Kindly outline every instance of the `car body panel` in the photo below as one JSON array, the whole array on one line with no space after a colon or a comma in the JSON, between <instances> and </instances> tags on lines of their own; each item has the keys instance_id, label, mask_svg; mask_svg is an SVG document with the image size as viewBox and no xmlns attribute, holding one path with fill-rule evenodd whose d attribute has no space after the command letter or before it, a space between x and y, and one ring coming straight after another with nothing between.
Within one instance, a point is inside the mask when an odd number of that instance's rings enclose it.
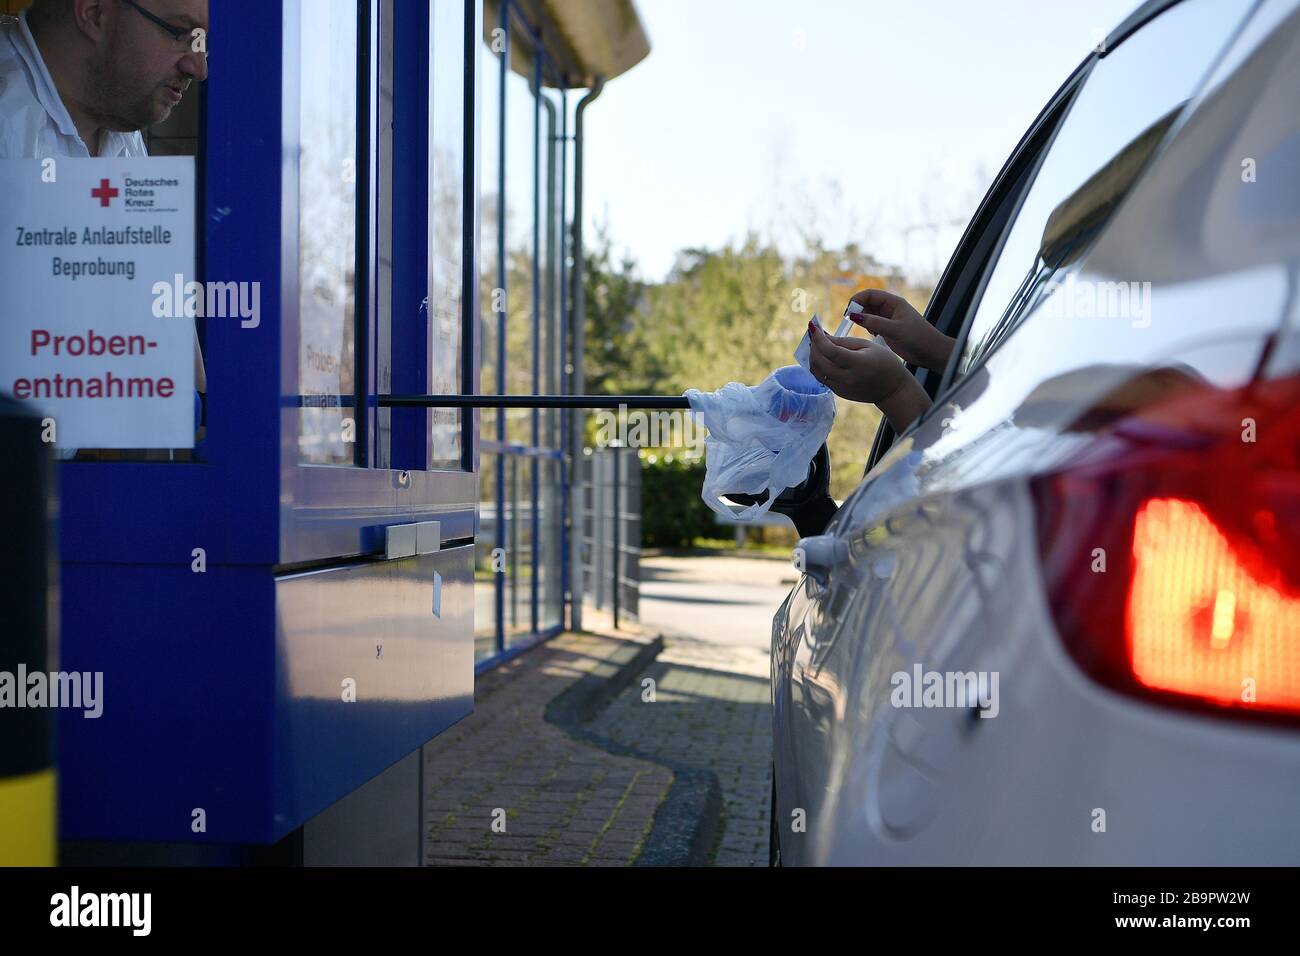
<instances>
[{"instance_id":1,"label":"car body panel","mask_svg":"<svg viewBox=\"0 0 1300 956\"><path fill-rule=\"evenodd\" d=\"M783 862L790 864L1294 864L1300 857L1300 829L1290 822L1300 783L1300 732L1171 710L1112 692L1090 680L1065 654L1046 604L1030 483L1034 478L1113 453L1109 425L1150 405L1184 384L1230 389L1263 375L1295 373L1300 349L1276 332L1297 325L1300 246L1300 14L1295 0L1267 0L1231 45L1197 96L1163 131L1160 146L1071 274L1081 283L1150 282L1146 318L1044 317L1044 300L887 452L826 529L848 545L825 586L804 575L774 619L772 655L777 816ZM982 718L978 707L899 707L890 702L896 673L924 670L999 674L997 716ZM1268 181L1243 177L1244 157L1270 169Z\"/></svg>"}]
</instances>

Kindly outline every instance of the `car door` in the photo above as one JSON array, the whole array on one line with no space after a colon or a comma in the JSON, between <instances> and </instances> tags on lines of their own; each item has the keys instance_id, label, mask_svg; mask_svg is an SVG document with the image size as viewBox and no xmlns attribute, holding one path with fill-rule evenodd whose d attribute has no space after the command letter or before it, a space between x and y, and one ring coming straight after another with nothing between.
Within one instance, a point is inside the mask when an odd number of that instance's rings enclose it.
<instances>
[{"instance_id":1,"label":"car door","mask_svg":"<svg viewBox=\"0 0 1300 956\"><path fill-rule=\"evenodd\" d=\"M906 452L896 467L874 470L839 510L837 517L817 540L804 539L795 553L795 565L804 573L774 618L773 647L774 750L777 780L777 817L782 829L783 858L795 864L807 856L807 822L821 817L834 755L832 739L845 710L845 648L835 650L836 641L852 633L861 658L868 656L868 644L881 637L883 626L891 636L898 632L894 596L879 585L893 576L898 556L882 545L890 529L866 529L861 520L844 521L866 494L876 508L906 502L915 498L914 457ZM939 302L953 303L950 313L958 314L957 304L968 301L1074 96L1092 64L1087 60L1066 82L1036 120L1002 170L963 237L932 298L927 318L944 330ZM867 468L889 449L894 437L883 421ZM931 393L938 387L940 377L914 369ZM861 559L869 548L875 548L869 568ZM960 315L953 322L953 334L960 334ZM854 622L845 621L845 611L852 608Z\"/></svg>"},{"instance_id":2,"label":"car door","mask_svg":"<svg viewBox=\"0 0 1300 956\"><path fill-rule=\"evenodd\" d=\"M900 845L924 830L941 806L969 735L985 730L988 692L936 708L896 705L928 673L994 675L1009 666L1019 649L1006 638L1027 597L1015 577L1036 552L1026 475L1077 447L1081 436L1016 421L1027 394L1050 378L1064 380L1122 349L1154 355L1160 334L1133 341L1137 329L1109 328L1110 340L1076 329L1076 342L1038 325L1015 363L987 361L1020 335L1021 323L1041 305L1048 282L1076 268L1166 139L1246 12L1246 6L1189 0L1165 10L1085 63L1049 105L1000 175L939 285L926 318L959 340L938 402L903 437L876 443L887 449L820 538L805 547L806 569L773 636L784 721L778 712L778 818L784 827L802 811L807 833L782 833L782 851L791 862L872 862L855 857L882 841ZM1106 385L1103 373L1084 375L1093 391ZM1065 401L1085 401L1077 382Z\"/></svg>"}]
</instances>

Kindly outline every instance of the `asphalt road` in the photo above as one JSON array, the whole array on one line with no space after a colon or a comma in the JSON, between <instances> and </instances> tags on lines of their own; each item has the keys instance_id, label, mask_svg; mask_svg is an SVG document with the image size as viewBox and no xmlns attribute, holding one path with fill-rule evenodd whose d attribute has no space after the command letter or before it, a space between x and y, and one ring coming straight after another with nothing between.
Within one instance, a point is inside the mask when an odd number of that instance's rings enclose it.
<instances>
[{"instance_id":1,"label":"asphalt road","mask_svg":"<svg viewBox=\"0 0 1300 956\"><path fill-rule=\"evenodd\" d=\"M774 557L728 556L643 556L641 561L640 620L643 626L669 634L683 635L710 644L736 646L768 651L773 616L796 580L797 573L789 561Z\"/></svg>"}]
</instances>

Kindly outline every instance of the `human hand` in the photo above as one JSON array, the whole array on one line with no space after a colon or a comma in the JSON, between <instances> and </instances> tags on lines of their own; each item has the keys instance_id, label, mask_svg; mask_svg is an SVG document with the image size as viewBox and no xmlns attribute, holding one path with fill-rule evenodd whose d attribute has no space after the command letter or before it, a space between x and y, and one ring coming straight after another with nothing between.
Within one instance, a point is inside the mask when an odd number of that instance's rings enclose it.
<instances>
[{"instance_id":1,"label":"human hand","mask_svg":"<svg viewBox=\"0 0 1300 956\"><path fill-rule=\"evenodd\" d=\"M810 343L809 370L816 379L841 398L859 402L879 403L895 391L909 375L904 365L889 349L869 340L850 336L836 337L814 323L809 322Z\"/></svg>"},{"instance_id":2,"label":"human hand","mask_svg":"<svg viewBox=\"0 0 1300 956\"><path fill-rule=\"evenodd\" d=\"M940 332L927 322L907 301L897 294L878 289L859 291L851 299L864 309L863 313L848 315L852 320L872 334L881 336L892 351L906 362L938 372L945 370L955 340Z\"/></svg>"},{"instance_id":3,"label":"human hand","mask_svg":"<svg viewBox=\"0 0 1300 956\"><path fill-rule=\"evenodd\" d=\"M810 370L813 376L838 396L850 400L877 404L897 433L904 431L930 404L929 397L899 359L887 349L871 341L849 337L835 337L810 321Z\"/></svg>"}]
</instances>

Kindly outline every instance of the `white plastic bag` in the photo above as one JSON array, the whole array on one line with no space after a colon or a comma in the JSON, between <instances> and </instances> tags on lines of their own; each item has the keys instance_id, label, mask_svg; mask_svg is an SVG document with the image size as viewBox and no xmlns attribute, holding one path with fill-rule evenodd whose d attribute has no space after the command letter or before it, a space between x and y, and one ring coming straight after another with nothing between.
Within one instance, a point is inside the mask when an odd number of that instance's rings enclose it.
<instances>
[{"instance_id":1,"label":"white plastic bag","mask_svg":"<svg viewBox=\"0 0 1300 956\"><path fill-rule=\"evenodd\" d=\"M715 512L730 517L734 514L721 497L731 493L759 495L767 491L767 500L747 506L733 517L741 521L751 521L766 513L779 493L806 480L809 463L829 434L835 415L834 395L799 365L789 365L776 370L755 387L733 382L710 394L691 388L684 393L694 411L702 414L708 433L706 439L706 474L701 497Z\"/></svg>"}]
</instances>

